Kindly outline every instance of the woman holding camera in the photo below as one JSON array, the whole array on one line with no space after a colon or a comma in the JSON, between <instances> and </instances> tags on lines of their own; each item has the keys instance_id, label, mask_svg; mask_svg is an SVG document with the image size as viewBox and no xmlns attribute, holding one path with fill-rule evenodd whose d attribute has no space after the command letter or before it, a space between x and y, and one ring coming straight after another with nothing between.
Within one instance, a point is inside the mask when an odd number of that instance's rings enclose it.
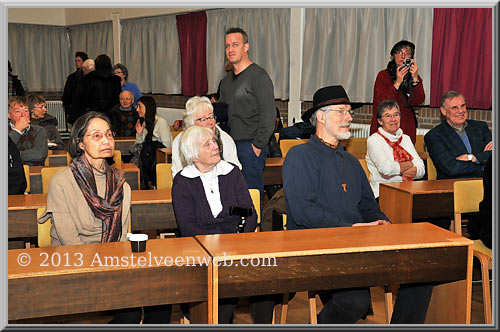
<instances>
[{"instance_id":1,"label":"woman holding camera","mask_svg":"<svg viewBox=\"0 0 500 332\"><path fill-rule=\"evenodd\" d=\"M401 128L403 132L409 136L414 144L416 140L416 133L417 121L413 106L419 105L423 103L425 99L425 95L422 78L418 74L418 66L414 59L415 45L411 42L405 40L401 40L393 46L390 53L392 58L385 69L380 71L377 76L374 87L373 108L373 115L370 130L370 135L376 132L378 127L377 113L378 104L384 100L394 99L398 103L401 113Z\"/></svg>"},{"instance_id":2,"label":"woman holding camera","mask_svg":"<svg viewBox=\"0 0 500 332\"><path fill-rule=\"evenodd\" d=\"M252 214L246 218L243 230L245 232L251 232L255 230L257 223L257 215L251 199L245 179L237 166L221 159L214 131L209 128L195 125L185 130L180 141L180 152L187 164L174 178L172 190L172 202L177 222L182 236L191 236L207 234L237 233L241 219L234 210L247 211L251 208ZM251 309L254 319L254 323L271 323L274 302L272 296L250 297ZM218 319L219 324L231 324L234 308L238 301L238 298L221 298L219 302ZM188 316L188 310L185 306L181 306L183 313ZM241 209L230 208L234 206L243 208Z\"/></svg>"}]
</instances>

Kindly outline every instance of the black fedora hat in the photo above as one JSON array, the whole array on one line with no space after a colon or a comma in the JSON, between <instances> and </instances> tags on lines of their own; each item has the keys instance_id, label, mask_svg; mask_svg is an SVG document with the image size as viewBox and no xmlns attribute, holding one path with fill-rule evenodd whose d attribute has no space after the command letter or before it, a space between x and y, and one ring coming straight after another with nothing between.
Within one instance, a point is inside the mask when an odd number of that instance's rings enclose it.
<instances>
[{"instance_id":1,"label":"black fedora hat","mask_svg":"<svg viewBox=\"0 0 500 332\"><path fill-rule=\"evenodd\" d=\"M334 86L329 86L321 88L314 93L313 98L313 107L306 111L301 117L304 122L310 122L310 119L315 112L320 108L331 105L335 105L344 104L351 105L351 109L355 109L361 107L363 103L352 103L349 98L344 88L340 85L336 85Z\"/></svg>"}]
</instances>

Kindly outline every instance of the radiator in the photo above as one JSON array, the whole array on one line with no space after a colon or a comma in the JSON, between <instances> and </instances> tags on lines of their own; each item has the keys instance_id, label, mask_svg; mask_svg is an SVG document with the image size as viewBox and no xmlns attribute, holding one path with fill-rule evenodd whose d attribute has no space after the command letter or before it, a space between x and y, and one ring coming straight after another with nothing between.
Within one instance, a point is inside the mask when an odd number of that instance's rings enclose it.
<instances>
[{"instance_id":1,"label":"radiator","mask_svg":"<svg viewBox=\"0 0 500 332\"><path fill-rule=\"evenodd\" d=\"M57 128L59 132L65 132L66 130L66 124L65 113L63 107L62 101L58 100L47 100L46 103L47 109L47 113L53 116L57 119L58 123L58 124Z\"/></svg>"},{"instance_id":2,"label":"radiator","mask_svg":"<svg viewBox=\"0 0 500 332\"><path fill-rule=\"evenodd\" d=\"M351 123L350 130L352 136L350 137L369 137L370 127L370 125L368 124ZM424 128L417 128L416 135L424 135L431 129Z\"/></svg>"}]
</instances>

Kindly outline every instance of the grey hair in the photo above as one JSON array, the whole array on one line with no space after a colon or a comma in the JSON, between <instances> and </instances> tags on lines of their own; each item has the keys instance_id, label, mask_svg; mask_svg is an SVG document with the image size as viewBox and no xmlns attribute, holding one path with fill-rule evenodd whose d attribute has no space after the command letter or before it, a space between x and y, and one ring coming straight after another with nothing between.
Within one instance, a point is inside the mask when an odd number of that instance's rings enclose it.
<instances>
[{"instance_id":1,"label":"grey hair","mask_svg":"<svg viewBox=\"0 0 500 332\"><path fill-rule=\"evenodd\" d=\"M183 158L187 165L193 164L193 161L199 158L200 141L202 137L205 133L209 133L215 140L216 138L214 132L210 128L199 126L191 126L183 132L180 143L180 151Z\"/></svg>"},{"instance_id":2,"label":"grey hair","mask_svg":"<svg viewBox=\"0 0 500 332\"><path fill-rule=\"evenodd\" d=\"M315 127L317 126L317 119L316 115L318 111L328 112L329 110L329 106L326 106L322 107L317 110L311 116L310 120L311 124Z\"/></svg>"},{"instance_id":3,"label":"grey hair","mask_svg":"<svg viewBox=\"0 0 500 332\"><path fill-rule=\"evenodd\" d=\"M400 108L396 101L393 99L389 99L391 100L385 100L380 103L377 108L377 119L381 119L384 111L388 110L389 109L397 108L398 112L400 112Z\"/></svg>"},{"instance_id":4,"label":"grey hair","mask_svg":"<svg viewBox=\"0 0 500 332\"><path fill-rule=\"evenodd\" d=\"M440 102L440 106L444 108L444 104L447 99L452 99L458 97L462 97L464 100L465 103L465 98L461 93L454 91L447 91L441 98Z\"/></svg>"},{"instance_id":5,"label":"grey hair","mask_svg":"<svg viewBox=\"0 0 500 332\"><path fill-rule=\"evenodd\" d=\"M213 108L212 104L208 98L209 97L202 96L204 97L194 96L187 101L185 106L185 110L183 112L183 128L186 129L194 125L196 114L199 109L209 109L213 113Z\"/></svg>"}]
</instances>

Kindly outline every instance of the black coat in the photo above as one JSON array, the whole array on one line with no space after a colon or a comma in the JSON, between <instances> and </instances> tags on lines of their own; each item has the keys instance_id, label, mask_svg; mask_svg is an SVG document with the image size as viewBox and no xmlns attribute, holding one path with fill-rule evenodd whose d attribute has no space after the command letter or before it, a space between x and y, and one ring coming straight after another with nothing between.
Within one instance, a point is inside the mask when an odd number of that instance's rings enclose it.
<instances>
[{"instance_id":1,"label":"black coat","mask_svg":"<svg viewBox=\"0 0 500 332\"><path fill-rule=\"evenodd\" d=\"M8 147L8 195L23 194L26 189L27 185L23 164L17 146L9 136L8 141L9 144Z\"/></svg>"}]
</instances>

